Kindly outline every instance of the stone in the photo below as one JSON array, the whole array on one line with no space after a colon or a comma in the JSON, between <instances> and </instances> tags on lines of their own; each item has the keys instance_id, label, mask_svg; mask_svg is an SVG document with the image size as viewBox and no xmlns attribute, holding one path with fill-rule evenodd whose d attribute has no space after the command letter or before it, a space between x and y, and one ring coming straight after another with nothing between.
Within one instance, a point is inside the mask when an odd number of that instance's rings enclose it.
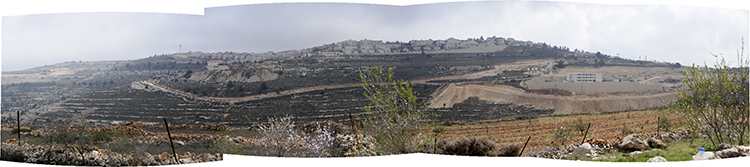
<instances>
[{"instance_id":1,"label":"stone","mask_svg":"<svg viewBox=\"0 0 750 167\"><path fill-rule=\"evenodd\" d=\"M644 152L639 151L635 151L630 153L626 156L632 156L637 155L642 153Z\"/></svg>"},{"instance_id":2,"label":"stone","mask_svg":"<svg viewBox=\"0 0 750 167\"><path fill-rule=\"evenodd\" d=\"M648 141L649 146L655 148L667 148L667 145L660 140L658 139L652 138L651 137Z\"/></svg>"},{"instance_id":3,"label":"stone","mask_svg":"<svg viewBox=\"0 0 750 167\"><path fill-rule=\"evenodd\" d=\"M185 142L181 141L174 141L174 144L179 146L183 146L186 145Z\"/></svg>"},{"instance_id":4,"label":"stone","mask_svg":"<svg viewBox=\"0 0 750 167\"><path fill-rule=\"evenodd\" d=\"M720 151L715 152L715 156L718 158L731 158L743 156L747 156L748 155L744 150L742 147L735 146L735 147L726 148Z\"/></svg>"},{"instance_id":5,"label":"stone","mask_svg":"<svg viewBox=\"0 0 750 167\"><path fill-rule=\"evenodd\" d=\"M182 158L184 159L179 159L180 163L180 164L184 164L195 163L195 162L188 158Z\"/></svg>"},{"instance_id":6,"label":"stone","mask_svg":"<svg viewBox=\"0 0 750 167\"><path fill-rule=\"evenodd\" d=\"M633 134L631 134L622 139L622 143L619 146L620 149L627 150L643 150L649 147L647 141L643 139L641 135Z\"/></svg>"},{"instance_id":7,"label":"stone","mask_svg":"<svg viewBox=\"0 0 750 167\"><path fill-rule=\"evenodd\" d=\"M646 161L649 162L668 162L666 159L660 156L656 156L656 157L651 158L648 160Z\"/></svg>"},{"instance_id":8,"label":"stone","mask_svg":"<svg viewBox=\"0 0 750 167\"><path fill-rule=\"evenodd\" d=\"M716 148L716 151L719 151L731 148L731 147L730 145L725 143L723 143L719 144Z\"/></svg>"},{"instance_id":9,"label":"stone","mask_svg":"<svg viewBox=\"0 0 750 167\"><path fill-rule=\"evenodd\" d=\"M582 153L591 151L591 147L592 148L590 144L589 143L585 143L581 145L574 149L573 153L574 155L578 155Z\"/></svg>"}]
</instances>

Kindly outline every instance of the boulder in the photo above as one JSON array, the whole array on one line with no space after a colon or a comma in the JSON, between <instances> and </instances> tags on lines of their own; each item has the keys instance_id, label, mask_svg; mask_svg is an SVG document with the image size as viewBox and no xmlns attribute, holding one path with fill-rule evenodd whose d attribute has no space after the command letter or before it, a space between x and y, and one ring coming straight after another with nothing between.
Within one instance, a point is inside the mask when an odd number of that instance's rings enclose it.
<instances>
[{"instance_id":1,"label":"boulder","mask_svg":"<svg viewBox=\"0 0 750 167\"><path fill-rule=\"evenodd\" d=\"M643 137L642 135L634 134L630 134L624 138L619 146L620 149L625 150L643 150L649 147L648 143L647 142Z\"/></svg>"},{"instance_id":2,"label":"boulder","mask_svg":"<svg viewBox=\"0 0 750 167\"><path fill-rule=\"evenodd\" d=\"M574 149L573 154L575 155L579 155L579 154L591 151L592 147L589 143L585 143L581 145Z\"/></svg>"},{"instance_id":3,"label":"boulder","mask_svg":"<svg viewBox=\"0 0 750 167\"><path fill-rule=\"evenodd\" d=\"M735 147L726 148L716 152L715 153L716 158L731 158L743 156L747 156L748 155L746 151L741 147L737 146L733 146Z\"/></svg>"},{"instance_id":4,"label":"boulder","mask_svg":"<svg viewBox=\"0 0 750 167\"><path fill-rule=\"evenodd\" d=\"M716 148L716 151L719 151L731 148L731 147L730 145L725 143L723 143L719 144Z\"/></svg>"},{"instance_id":5,"label":"boulder","mask_svg":"<svg viewBox=\"0 0 750 167\"><path fill-rule=\"evenodd\" d=\"M660 156L656 156L656 157L651 158L648 160L646 161L649 162L668 162L666 159Z\"/></svg>"},{"instance_id":6,"label":"boulder","mask_svg":"<svg viewBox=\"0 0 750 167\"><path fill-rule=\"evenodd\" d=\"M655 148L665 148L668 146L660 140L658 139L652 138L651 137L648 141L649 146Z\"/></svg>"}]
</instances>

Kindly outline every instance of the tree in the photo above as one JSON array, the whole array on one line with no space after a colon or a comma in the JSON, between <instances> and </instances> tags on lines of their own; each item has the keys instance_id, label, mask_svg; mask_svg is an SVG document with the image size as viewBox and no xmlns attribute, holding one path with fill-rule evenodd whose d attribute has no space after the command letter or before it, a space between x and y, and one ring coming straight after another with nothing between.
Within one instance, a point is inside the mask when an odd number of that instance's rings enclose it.
<instances>
[{"instance_id":1,"label":"tree","mask_svg":"<svg viewBox=\"0 0 750 167\"><path fill-rule=\"evenodd\" d=\"M682 88L676 91L678 98L677 102L672 103L671 108L675 109L684 116L687 124L694 130L708 137L714 147L721 143L727 143L732 145L743 144L747 144L750 128L748 122L750 119L750 110L748 107L748 102L750 98L748 95L748 65L749 63L744 54L744 39L741 53L738 51L738 67L733 68L729 66L722 56L720 59L719 55L711 54L718 59L712 69L707 64L702 67L694 65L683 70L684 79Z\"/></svg>"},{"instance_id":2,"label":"tree","mask_svg":"<svg viewBox=\"0 0 750 167\"><path fill-rule=\"evenodd\" d=\"M280 118L268 118L270 124L266 126L259 126L258 130L264 139L262 143L267 147L272 148L269 150L271 155L281 157L286 156L299 141L304 139L304 134L298 130L294 129L294 123L289 116L287 116Z\"/></svg>"},{"instance_id":3,"label":"tree","mask_svg":"<svg viewBox=\"0 0 750 167\"><path fill-rule=\"evenodd\" d=\"M419 141L423 136L419 131L419 127L426 125L431 115L426 112L428 103L417 98L418 94L413 91L410 82L406 82L402 79L397 81L392 78L394 74L392 68L388 68L386 73L382 67L371 67L368 72L360 72L361 87L365 89L365 95L370 102L370 104L363 108L367 115L363 121L364 125L363 130L365 134L375 137L376 141L375 151L381 155L416 152L421 148Z\"/></svg>"}]
</instances>

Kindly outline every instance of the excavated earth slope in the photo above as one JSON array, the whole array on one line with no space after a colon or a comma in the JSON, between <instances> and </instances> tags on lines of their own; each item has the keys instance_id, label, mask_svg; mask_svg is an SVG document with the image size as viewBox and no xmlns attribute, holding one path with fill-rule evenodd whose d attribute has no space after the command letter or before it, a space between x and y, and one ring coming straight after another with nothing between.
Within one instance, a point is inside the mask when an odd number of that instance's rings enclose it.
<instances>
[{"instance_id":1,"label":"excavated earth slope","mask_svg":"<svg viewBox=\"0 0 750 167\"><path fill-rule=\"evenodd\" d=\"M555 109L554 114L567 114L575 112L582 113L588 113L629 110L636 109L645 109L654 107L667 105L671 99L677 99L676 93L664 93L641 95L635 96L631 95L599 97L581 96L563 96L547 95L528 93L521 89L505 85L481 84L451 84L441 88L442 92L436 92L431 101L430 108L439 108L444 106L453 106L453 104L461 102L470 97L475 96L483 100L498 102L508 102L521 105L526 104L532 105L533 107L547 109Z\"/></svg>"}]
</instances>

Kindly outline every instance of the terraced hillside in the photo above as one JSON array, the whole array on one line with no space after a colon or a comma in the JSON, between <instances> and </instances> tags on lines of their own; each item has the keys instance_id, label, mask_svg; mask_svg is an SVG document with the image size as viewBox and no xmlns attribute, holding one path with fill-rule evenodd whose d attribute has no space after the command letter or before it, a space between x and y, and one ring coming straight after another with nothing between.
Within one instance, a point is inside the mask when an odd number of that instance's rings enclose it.
<instances>
[{"instance_id":1,"label":"terraced hillside","mask_svg":"<svg viewBox=\"0 0 750 167\"><path fill-rule=\"evenodd\" d=\"M63 112L52 112L40 115L39 119L34 122L45 122L45 120L52 120L71 117L82 114L92 122L99 124L119 123L134 120L155 124L160 122L163 118L167 118L176 124L224 124L234 127L245 127L267 121L266 117L277 117L286 115L295 116L294 121L298 123L305 123L324 120L348 120L348 112L355 116L361 114L359 108L365 106L368 102L362 94L362 88L356 87L318 90L295 94L259 99L233 104L226 104L192 101L161 92L151 92L129 88L127 85L85 95L78 98L70 99L61 104ZM420 98L426 100L428 95L439 87L434 85L415 85L414 90L421 94Z\"/></svg>"}]
</instances>

